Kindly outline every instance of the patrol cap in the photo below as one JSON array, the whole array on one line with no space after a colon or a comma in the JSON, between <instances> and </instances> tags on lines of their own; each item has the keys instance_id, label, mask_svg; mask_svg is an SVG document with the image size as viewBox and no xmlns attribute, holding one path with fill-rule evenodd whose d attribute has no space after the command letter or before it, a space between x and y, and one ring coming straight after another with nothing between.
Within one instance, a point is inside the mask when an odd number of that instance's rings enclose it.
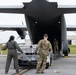
<instances>
[{"instance_id":1,"label":"patrol cap","mask_svg":"<svg viewBox=\"0 0 76 75\"><path fill-rule=\"evenodd\" d=\"M44 34L44 37L48 37L48 34Z\"/></svg>"}]
</instances>

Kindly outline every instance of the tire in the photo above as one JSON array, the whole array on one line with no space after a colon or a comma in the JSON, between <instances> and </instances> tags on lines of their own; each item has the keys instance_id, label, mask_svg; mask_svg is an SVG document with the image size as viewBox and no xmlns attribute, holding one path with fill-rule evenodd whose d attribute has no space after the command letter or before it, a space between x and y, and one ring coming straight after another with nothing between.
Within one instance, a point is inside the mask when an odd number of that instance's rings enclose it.
<instances>
[{"instance_id":1,"label":"tire","mask_svg":"<svg viewBox=\"0 0 76 75\"><path fill-rule=\"evenodd\" d=\"M50 68L49 67L49 63L50 62L46 63L46 69Z\"/></svg>"},{"instance_id":2,"label":"tire","mask_svg":"<svg viewBox=\"0 0 76 75\"><path fill-rule=\"evenodd\" d=\"M20 63L21 63L19 59L18 58L18 63L19 67L21 67Z\"/></svg>"},{"instance_id":3,"label":"tire","mask_svg":"<svg viewBox=\"0 0 76 75\"><path fill-rule=\"evenodd\" d=\"M64 56L68 56L68 51L63 51Z\"/></svg>"},{"instance_id":4,"label":"tire","mask_svg":"<svg viewBox=\"0 0 76 75\"><path fill-rule=\"evenodd\" d=\"M50 67L52 63L52 57L50 57Z\"/></svg>"}]
</instances>

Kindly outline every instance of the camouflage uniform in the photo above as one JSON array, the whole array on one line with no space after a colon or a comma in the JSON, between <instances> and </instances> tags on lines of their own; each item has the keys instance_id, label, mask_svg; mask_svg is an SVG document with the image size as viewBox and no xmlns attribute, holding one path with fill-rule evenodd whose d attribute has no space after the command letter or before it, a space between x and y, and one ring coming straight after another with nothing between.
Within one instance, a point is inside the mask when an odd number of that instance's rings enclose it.
<instances>
[{"instance_id":1,"label":"camouflage uniform","mask_svg":"<svg viewBox=\"0 0 76 75\"><path fill-rule=\"evenodd\" d=\"M52 46L50 42L47 40L47 41L43 39L41 40L40 40L36 48L36 53L38 50L38 59L36 68L36 72L39 72L40 70L40 66L41 68L41 72L44 72L45 66L46 68L46 63L48 51L51 51L52 50ZM41 66L42 63L42 68Z\"/></svg>"},{"instance_id":2,"label":"camouflage uniform","mask_svg":"<svg viewBox=\"0 0 76 75\"><path fill-rule=\"evenodd\" d=\"M58 52L58 41L56 40L54 40L54 53L57 54Z\"/></svg>"},{"instance_id":3,"label":"camouflage uniform","mask_svg":"<svg viewBox=\"0 0 76 75\"><path fill-rule=\"evenodd\" d=\"M5 71L5 73L8 73L10 65L12 59L13 57L14 63L14 67L15 65L16 72L20 72L19 71L18 58L16 49L17 49L22 53L23 53L19 46L18 45L15 41L10 41L12 42L7 42L6 44L2 49L2 50L6 50L8 47L8 52L6 64Z\"/></svg>"}]
</instances>

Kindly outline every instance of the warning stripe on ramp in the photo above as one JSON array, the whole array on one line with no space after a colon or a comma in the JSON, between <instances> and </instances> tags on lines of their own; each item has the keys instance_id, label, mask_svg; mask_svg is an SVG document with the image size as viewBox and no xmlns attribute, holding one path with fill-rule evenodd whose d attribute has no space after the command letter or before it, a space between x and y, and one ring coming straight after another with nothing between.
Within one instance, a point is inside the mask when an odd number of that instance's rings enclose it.
<instances>
[{"instance_id":1,"label":"warning stripe on ramp","mask_svg":"<svg viewBox=\"0 0 76 75\"><path fill-rule=\"evenodd\" d=\"M18 74L14 73L13 75L21 75L28 71L30 69L22 69L21 72L20 70Z\"/></svg>"}]
</instances>

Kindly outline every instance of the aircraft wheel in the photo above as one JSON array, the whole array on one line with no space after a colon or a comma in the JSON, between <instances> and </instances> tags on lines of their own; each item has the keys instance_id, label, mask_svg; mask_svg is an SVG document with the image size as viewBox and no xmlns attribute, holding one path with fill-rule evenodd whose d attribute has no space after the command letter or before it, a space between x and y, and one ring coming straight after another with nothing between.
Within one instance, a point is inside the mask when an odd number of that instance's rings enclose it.
<instances>
[{"instance_id":1,"label":"aircraft wheel","mask_svg":"<svg viewBox=\"0 0 76 75\"><path fill-rule=\"evenodd\" d=\"M68 51L63 51L64 56L68 56Z\"/></svg>"}]
</instances>

